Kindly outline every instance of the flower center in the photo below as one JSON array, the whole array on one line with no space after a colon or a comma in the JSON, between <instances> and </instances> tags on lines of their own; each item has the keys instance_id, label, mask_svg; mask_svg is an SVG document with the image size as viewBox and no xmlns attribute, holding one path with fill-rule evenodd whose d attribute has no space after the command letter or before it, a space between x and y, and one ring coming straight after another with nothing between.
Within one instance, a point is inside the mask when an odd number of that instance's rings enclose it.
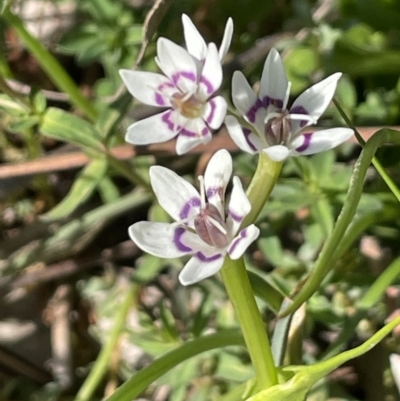
<instances>
[{"instance_id":1,"label":"flower center","mask_svg":"<svg viewBox=\"0 0 400 401\"><path fill-rule=\"evenodd\" d=\"M179 110L180 114L189 119L199 118L202 114L204 106L204 103L197 98L195 94L185 94L177 93L171 96L171 103L174 109Z\"/></svg>"},{"instance_id":2,"label":"flower center","mask_svg":"<svg viewBox=\"0 0 400 401\"><path fill-rule=\"evenodd\" d=\"M272 113L266 118L266 122L264 130L267 143L271 146L276 145L286 144L291 140L292 127L290 118L288 110L284 110L279 113Z\"/></svg>"},{"instance_id":3,"label":"flower center","mask_svg":"<svg viewBox=\"0 0 400 401\"><path fill-rule=\"evenodd\" d=\"M225 221L222 219L218 210L213 204L207 203L201 211L194 220L194 226L199 237L206 243L217 248L223 248L227 247L230 241L230 237L228 236L228 232Z\"/></svg>"}]
</instances>

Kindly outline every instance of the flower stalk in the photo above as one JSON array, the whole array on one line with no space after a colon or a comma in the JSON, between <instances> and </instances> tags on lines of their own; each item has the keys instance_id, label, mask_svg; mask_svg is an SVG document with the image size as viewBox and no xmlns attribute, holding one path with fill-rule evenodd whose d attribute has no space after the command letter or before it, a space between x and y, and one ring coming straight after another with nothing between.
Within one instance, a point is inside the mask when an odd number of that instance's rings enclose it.
<instances>
[{"instance_id":1,"label":"flower stalk","mask_svg":"<svg viewBox=\"0 0 400 401\"><path fill-rule=\"evenodd\" d=\"M226 257L221 271L221 275L226 289L235 311L256 375L258 389L266 389L278 383L277 373L273 358L269 341L261 316L256 303L248 277L243 258L236 260L232 260L228 257Z\"/></svg>"}]
</instances>

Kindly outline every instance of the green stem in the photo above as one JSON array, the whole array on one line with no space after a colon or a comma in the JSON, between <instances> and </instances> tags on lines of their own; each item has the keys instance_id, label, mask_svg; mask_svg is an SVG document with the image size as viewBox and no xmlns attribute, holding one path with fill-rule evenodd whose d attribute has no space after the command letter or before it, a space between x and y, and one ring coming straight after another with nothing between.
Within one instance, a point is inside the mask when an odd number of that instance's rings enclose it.
<instances>
[{"instance_id":1,"label":"green stem","mask_svg":"<svg viewBox=\"0 0 400 401\"><path fill-rule=\"evenodd\" d=\"M108 152L106 152L108 161L112 167L124 176L133 183L142 187L148 190L152 189L151 188L150 184L140 175L135 172L133 168L130 168L128 164L118 159Z\"/></svg>"},{"instance_id":2,"label":"green stem","mask_svg":"<svg viewBox=\"0 0 400 401\"><path fill-rule=\"evenodd\" d=\"M94 121L97 117L97 111L91 102L83 96L74 82L59 63L47 50L43 45L26 30L20 18L12 13L9 6L7 6L1 15L16 32L27 48L34 56L37 60L42 68L57 87L62 91L68 94L72 103L86 114L88 118Z\"/></svg>"},{"instance_id":3,"label":"green stem","mask_svg":"<svg viewBox=\"0 0 400 401\"><path fill-rule=\"evenodd\" d=\"M129 309L132 305L133 300L136 293L136 286L131 285L124 300L118 309L118 313L115 319L114 324L109 336L108 342L104 345L91 370L88 376L79 391L74 401L90 401L94 393L105 374L108 368L111 358L121 334Z\"/></svg>"},{"instance_id":4,"label":"green stem","mask_svg":"<svg viewBox=\"0 0 400 401\"><path fill-rule=\"evenodd\" d=\"M261 152L259 155L257 169L247 190L247 195L253 207L242 223L242 227L246 227L254 222L260 213L268 198L279 176L283 162L276 162L269 158L266 154Z\"/></svg>"},{"instance_id":5,"label":"green stem","mask_svg":"<svg viewBox=\"0 0 400 401\"><path fill-rule=\"evenodd\" d=\"M348 192L340 214L333 230L330 236L325 243L313 268L307 281L293 300L293 304L288 307L281 315L282 317L294 312L316 292L322 281L328 272L331 265L335 259L335 253L339 246L343 237L353 218L362 193L364 179L368 168L378 148L388 141L396 144L400 144L400 132L388 129L382 129L377 132L365 145L354 167Z\"/></svg>"},{"instance_id":6,"label":"green stem","mask_svg":"<svg viewBox=\"0 0 400 401\"><path fill-rule=\"evenodd\" d=\"M399 189L383 167L379 160L374 156L372 159L372 163L380 175L387 185L399 202L400 202L400 191ZM351 121L347 116L337 100L333 99L334 104L338 110L340 114L345 121L347 125L353 129L356 137L361 147L364 147L366 143L354 125Z\"/></svg>"},{"instance_id":7,"label":"green stem","mask_svg":"<svg viewBox=\"0 0 400 401\"><path fill-rule=\"evenodd\" d=\"M259 389L263 389L268 388L278 383L277 373L273 358L269 341L259 310L256 303L248 277L243 258L236 260L232 260L226 256L221 272L222 278L226 288L229 297L235 310L236 314L255 372Z\"/></svg>"}]
</instances>

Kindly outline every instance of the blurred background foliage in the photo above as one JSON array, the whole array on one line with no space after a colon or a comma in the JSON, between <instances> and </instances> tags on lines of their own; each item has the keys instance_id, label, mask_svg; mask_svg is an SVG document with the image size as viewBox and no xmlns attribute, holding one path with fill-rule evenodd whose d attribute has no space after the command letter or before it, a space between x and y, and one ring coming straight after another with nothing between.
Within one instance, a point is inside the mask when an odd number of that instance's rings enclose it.
<instances>
[{"instance_id":1,"label":"blurred background foliage","mask_svg":"<svg viewBox=\"0 0 400 401\"><path fill-rule=\"evenodd\" d=\"M208 147L201 147L192 154L177 158L168 146L139 149L126 153L130 146L122 146L112 157L101 152L124 144L124 131L129 124L154 112L125 93L117 70L135 67L144 42L146 46L138 69L158 71L154 61L157 37L163 36L183 45L181 13L188 14L207 41L221 42L226 18L233 17L235 28L232 45L224 67L226 76L221 90L229 100L231 74L240 68L256 87L270 47L276 47L282 54L294 98L307 87L335 71L344 72L335 97L347 114L365 136L372 135L377 126L400 126L400 2L396 0L188 0L159 2L155 9L151 0L107 0L51 1L25 0L13 2L12 10L57 60L99 113L91 119L62 92L38 59L25 47L14 25L0 16L0 291L0 398L6 400L76 400L99 400L154 359L188 340L219 330L237 328L233 312L218 276L185 289L176 282L183 260L163 260L142 253L127 237L127 228L137 220L165 221L169 218L146 189L148 167L154 164L166 165L196 184L196 175L202 172L211 154ZM379 329L390 314L398 313L400 301L399 277L400 210L395 198L371 166L355 218L338 246L335 266L290 333L286 363L311 363L363 342ZM308 274L341 209L359 146L348 142L336 150L286 162L278 184L258 220L262 234L247 257L259 305L273 330L280 303ZM171 370L143 393L141 399L185 401L213 400L253 376L244 348L236 346L205 352ZM375 401L400 399L394 378L399 376L399 362L390 364L388 355L400 353L400 333L395 331L393 336L371 352L334 372L314 388L307 400ZM89 396L78 392L99 355L100 348L114 339L103 370ZM387 146L378 151L378 158L399 186L399 146ZM256 158L235 152L235 172L247 186L255 169ZM321 120L321 127L345 124L332 105ZM121 307L129 292L133 296L126 310ZM20 171L5 168L21 165ZM119 332L112 336L117 320ZM225 144L232 145L222 131ZM163 16L157 7L165 7ZM143 40L143 33L152 39Z\"/></svg>"}]
</instances>

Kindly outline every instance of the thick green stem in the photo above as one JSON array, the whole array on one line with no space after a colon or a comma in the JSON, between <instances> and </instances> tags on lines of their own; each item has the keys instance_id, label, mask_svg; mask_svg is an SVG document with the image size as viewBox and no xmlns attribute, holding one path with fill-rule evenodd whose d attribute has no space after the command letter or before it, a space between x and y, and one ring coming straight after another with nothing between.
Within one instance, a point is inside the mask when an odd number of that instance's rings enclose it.
<instances>
[{"instance_id":1,"label":"thick green stem","mask_svg":"<svg viewBox=\"0 0 400 401\"><path fill-rule=\"evenodd\" d=\"M259 389L266 389L278 383L277 373L272 354L269 341L263 321L256 303L248 277L243 258L236 260L232 260L227 256L224 261L224 265L221 270L221 274L229 297L233 305L255 371Z\"/></svg>"},{"instance_id":2,"label":"thick green stem","mask_svg":"<svg viewBox=\"0 0 400 401\"><path fill-rule=\"evenodd\" d=\"M21 19L12 13L9 6L4 9L2 16L15 31L19 37L24 43L27 48L37 60L42 68L57 87L62 91L69 95L71 102L82 111L93 121L96 119L98 113L91 102L83 96L74 82L62 67L58 61L51 55L43 45L26 30Z\"/></svg>"},{"instance_id":3,"label":"thick green stem","mask_svg":"<svg viewBox=\"0 0 400 401\"><path fill-rule=\"evenodd\" d=\"M328 272L331 265L335 258L335 253L339 247L342 247L341 241L355 214L362 192L365 175L377 149L386 142L400 144L400 136L398 131L387 129L382 129L375 134L365 145L354 167L348 192L340 214L337 220L334 228L331 234L325 243L313 268L309 277L299 292L295 297L292 304L280 315L282 317L294 312L316 292L322 281Z\"/></svg>"},{"instance_id":4,"label":"thick green stem","mask_svg":"<svg viewBox=\"0 0 400 401\"><path fill-rule=\"evenodd\" d=\"M221 273L225 286L236 313L256 375L258 388L267 388L277 384L277 373L273 358L269 341L261 315L257 306L244 263L243 258L234 261L226 256ZM258 163L257 169L248 188L247 194L252 206L251 212L245 217L242 227L246 227L254 222L258 216L269 196L275 184L281 169L282 163L274 162L265 153L260 153Z\"/></svg>"},{"instance_id":5,"label":"thick green stem","mask_svg":"<svg viewBox=\"0 0 400 401\"><path fill-rule=\"evenodd\" d=\"M246 227L254 222L260 213L268 198L279 176L283 162L277 162L272 160L265 154L261 152L259 155L258 166L250 184L247 190L247 195L253 207L242 223L242 227Z\"/></svg>"},{"instance_id":6,"label":"thick green stem","mask_svg":"<svg viewBox=\"0 0 400 401\"><path fill-rule=\"evenodd\" d=\"M127 314L132 304L136 290L136 286L132 285L127 292L125 298L120 306L107 342L103 347L92 368L88 376L79 391L74 401L90 401L94 393L105 374L107 370L113 353L117 344L126 319Z\"/></svg>"}]
</instances>

